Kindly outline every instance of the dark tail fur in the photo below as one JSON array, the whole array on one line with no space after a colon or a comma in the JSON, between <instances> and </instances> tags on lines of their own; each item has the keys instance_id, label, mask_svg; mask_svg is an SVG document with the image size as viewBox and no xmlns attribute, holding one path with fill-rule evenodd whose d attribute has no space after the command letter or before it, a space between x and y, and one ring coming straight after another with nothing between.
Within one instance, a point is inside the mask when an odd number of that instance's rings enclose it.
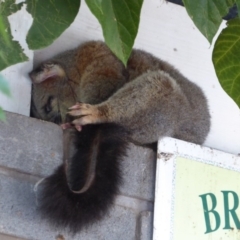
<instances>
[{"instance_id":1,"label":"dark tail fur","mask_svg":"<svg viewBox=\"0 0 240 240\"><path fill-rule=\"evenodd\" d=\"M98 125L90 125L84 126L81 132L75 131L74 143L76 151L72 157L68 161L72 164L66 163L62 165L50 176L43 180L37 190L38 205L43 215L49 219L55 225L68 228L71 232L75 233L85 226L90 225L104 216L112 205L116 194L118 193L119 186L121 182L121 162L123 157L126 153L127 143L125 140L125 131L121 127L114 124L102 124ZM81 193L75 193L72 191L77 191L85 185L88 177L86 173L90 172L94 169L94 177L90 182L90 186ZM96 158L96 164L89 165L90 158Z\"/></svg>"}]
</instances>

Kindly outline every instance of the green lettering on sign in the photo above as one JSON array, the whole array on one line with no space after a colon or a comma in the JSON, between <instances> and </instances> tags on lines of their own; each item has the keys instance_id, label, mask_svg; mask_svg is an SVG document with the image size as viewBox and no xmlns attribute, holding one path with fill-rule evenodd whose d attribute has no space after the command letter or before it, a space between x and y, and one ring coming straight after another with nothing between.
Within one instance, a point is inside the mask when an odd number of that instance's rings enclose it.
<instances>
[{"instance_id":1,"label":"green lettering on sign","mask_svg":"<svg viewBox=\"0 0 240 240\"><path fill-rule=\"evenodd\" d=\"M217 200L214 194L210 193L206 193L208 194L203 194L198 196L202 199L202 202L204 213L205 222L206 226L206 230L205 234L215 231L219 228L220 224L220 216L218 212L214 210L216 208L217 204ZM214 216L215 220L215 226L213 229L211 226L210 217L210 213ZM212 203L211 210L208 205L207 197L211 199L210 200Z\"/></svg>"},{"instance_id":2,"label":"green lettering on sign","mask_svg":"<svg viewBox=\"0 0 240 240\"><path fill-rule=\"evenodd\" d=\"M225 227L222 229L232 229L232 227L230 227L230 214L231 214L237 229L240 229L240 222L237 216L236 212L235 212L239 205L239 199L237 195L234 191L221 191L223 194L224 205L225 223ZM232 209L230 209L229 204L229 195L230 193L233 197L233 205Z\"/></svg>"}]
</instances>

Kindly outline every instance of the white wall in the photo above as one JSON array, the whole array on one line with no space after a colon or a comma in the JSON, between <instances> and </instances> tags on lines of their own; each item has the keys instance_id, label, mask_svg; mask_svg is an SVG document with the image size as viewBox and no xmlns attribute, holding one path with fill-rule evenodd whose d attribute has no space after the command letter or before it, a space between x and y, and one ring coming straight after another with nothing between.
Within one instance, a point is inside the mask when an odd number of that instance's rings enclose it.
<instances>
[{"instance_id":1,"label":"white wall","mask_svg":"<svg viewBox=\"0 0 240 240\"><path fill-rule=\"evenodd\" d=\"M237 154L240 153L240 112L236 105L221 88L216 77L212 63L211 58L212 49L210 45L194 25L183 7L161 0L146 0L143 5L139 32L134 46L148 51L172 64L191 80L197 83L204 91L209 101L210 112L212 116L212 126L211 131L204 145L224 151ZM40 51L36 51L35 56L35 64L50 57L55 54L76 46L83 41L97 39L103 39L100 25L88 9L84 1L82 1L80 11L74 23L50 46ZM2 102L0 99L0 106Z\"/></svg>"}]
</instances>

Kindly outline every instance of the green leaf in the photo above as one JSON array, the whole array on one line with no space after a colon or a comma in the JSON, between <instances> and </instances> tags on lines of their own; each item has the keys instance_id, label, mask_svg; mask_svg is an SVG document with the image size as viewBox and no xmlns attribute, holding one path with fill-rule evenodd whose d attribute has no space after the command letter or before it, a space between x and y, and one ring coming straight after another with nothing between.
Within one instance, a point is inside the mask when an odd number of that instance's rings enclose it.
<instances>
[{"instance_id":1,"label":"green leaf","mask_svg":"<svg viewBox=\"0 0 240 240\"><path fill-rule=\"evenodd\" d=\"M140 19L140 14L143 1L144 0L86 0L87 5L91 11L96 17L100 23L102 27L104 37L106 43L113 53L126 65L129 57L131 53L132 49L138 30L139 23Z\"/></svg>"},{"instance_id":2,"label":"green leaf","mask_svg":"<svg viewBox=\"0 0 240 240\"><path fill-rule=\"evenodd\" d=\"M196 26L200 31L208 40L211 44L213 38L218 30L219 27L222 21L222 18L229 12L229 8L232 7L235 2L235 0L200 0L202 1L196 0L183 0L183 2L185 6L189 16L190 16Z\"/></svg>"},{"instance_id":3,"label":"green leaf","mask_svg":"<svg viewBox=\"0 0 240 240\"><path fill-rule=\"evenodd\" d=\"M5 123L6 121L6 119L5 114L2 108L0 106L0 120L4 121Z\"/></svg>"},{"instance_id":4,"label":"green leaf","mask_svg":"<svg viewBox=\"0 0 240 240\"><path fill-rule=\"evenodd\" d=\"M6 95L9 96L11 96L10 91L9 85L7 81L1 76L3 75L0 75L0 91Z\"/></svg>"},{"instance_id":5,"label":"green leaf","mask_svg":"<svg viewBox=\"0 0 240 240\"><path fill-rule=\"evenodd\" d=\"M229 20L227 28L223 29L215 44L213 52L213 61L216 73L218 77L220 83L223 88L228 94L238 105L240 108L240 19L236 18L238 19Z\"/></svg>"},{"instance_id":6,"label":"green leaf","mask_svg":"<svg viewBox=\"0 0 240 240\"><path fill-rule=\"evenodd\" d=\"M240 18L240 0L236 0L236 3L238 11L238 15Z\"/></svg>"},{"instance_id":7,"label":"green leaf","mask_svg":"<svg viewBox=\"0 0 240 240\"><path fill-rule=\"evenodd\" d=\"M21 8L23 3L17 4L15 4L15 0L8 0L4 2L0 1L0 47L1 45L0 52L0 70L2 70L7 67L14 64L28 60L27 56L23 53L23 50L18 42L13 40L10 29L10 25L7 17Z\"/></svg>"},{"instance_id":8,"label":"green leaf","mask_svg":"<svg viewBox=\"0 0 240 240\"><path fill-rule=\"evenodd\" d=\"M69 27L74 20L79 10L80 4L80 0L53 0L49 1L37 0L26 0L27 6L27 11L32 15L34 20L32 25L28 33L27 38L27 42L30 49L39 49L47 46L51 44L55 39L59 37L64 30Z\"/></svg>"}]
</instances>

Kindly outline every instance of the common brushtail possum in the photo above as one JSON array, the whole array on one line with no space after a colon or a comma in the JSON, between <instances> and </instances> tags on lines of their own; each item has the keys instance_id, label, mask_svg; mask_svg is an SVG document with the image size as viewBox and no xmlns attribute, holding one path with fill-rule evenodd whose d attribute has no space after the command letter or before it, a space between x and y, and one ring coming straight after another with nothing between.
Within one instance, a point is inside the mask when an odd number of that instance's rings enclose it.
<instances>
[{"instance_id":1,"label":"common brushtail possum","mask_svg":"<svg viewBox=\"0 0 240 240\"><path fill-rule=\"evenodd\" d=\"M168 136L199 144L203 143L209 131L210 125L210 117L207 102L202 90L169 64L141 50L133 50L126 67L119 61L103 42L97 41L93 41L82 44L77 48L58 55L42 63L29 74L33 83L32 100L32 113L35 117L60 124L64 129L64 162L54 173L42 182L39 201L40 208L45 215L57 225L68 227L74 232L100 219L107 213L114 200L121 180L121 163L129 142L141 145L153 143L164 136Z\"/></svg>"}]
</instances>

